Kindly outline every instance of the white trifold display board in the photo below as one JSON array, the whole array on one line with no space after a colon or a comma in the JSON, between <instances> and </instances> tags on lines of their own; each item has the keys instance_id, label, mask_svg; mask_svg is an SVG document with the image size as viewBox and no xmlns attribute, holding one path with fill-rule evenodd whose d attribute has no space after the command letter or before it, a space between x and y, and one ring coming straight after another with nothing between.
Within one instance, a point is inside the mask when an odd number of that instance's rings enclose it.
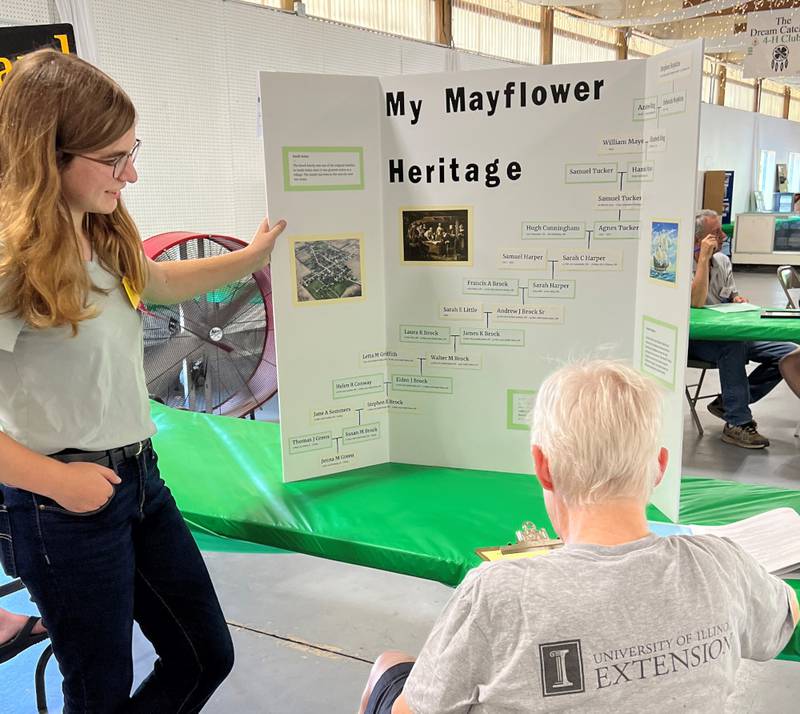
<instances>
[{"instance_id":1,"label":"white trifold display board","mask_svg":"<svg viewBox=\"0 0 800 714\"><path fill-rule=\"evenodd\" d=\"M527 418L539 385L547 375L574 357L608 356L627 360L665 387L663 442L673 459L653 502L672 518L677 516L681 459L683 377L687 344L703 43L698 41L646 60L381 78L260 73L269 216L289 221L272 257L284 478L289 482L391 461L437 466L531 473Z\"/></svg>"}]
</instances>

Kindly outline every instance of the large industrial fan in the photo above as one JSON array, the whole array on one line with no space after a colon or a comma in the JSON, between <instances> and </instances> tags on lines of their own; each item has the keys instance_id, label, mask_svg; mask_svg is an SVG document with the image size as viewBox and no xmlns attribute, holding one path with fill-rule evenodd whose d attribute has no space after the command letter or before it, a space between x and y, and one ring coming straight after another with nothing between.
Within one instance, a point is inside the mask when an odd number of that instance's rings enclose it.
<instances>
[{"instance_id":1,"label":"large industrial fan","mask_svg":"<svg viewBox=\"0 0 800 714\"><path fill-rule=\"evenodd\" d=\"M238 417L253 413L255 409L277 392L277 377L269 268L264 269L216 290L174 305L146 304L144 315L144 364L148 390L152 398L174 407ZM247 243L231 237L180 232L158 234L144 241L145 254L157 262L186 260L220 255L243 248Z\"/></svg>"}]
</instances>

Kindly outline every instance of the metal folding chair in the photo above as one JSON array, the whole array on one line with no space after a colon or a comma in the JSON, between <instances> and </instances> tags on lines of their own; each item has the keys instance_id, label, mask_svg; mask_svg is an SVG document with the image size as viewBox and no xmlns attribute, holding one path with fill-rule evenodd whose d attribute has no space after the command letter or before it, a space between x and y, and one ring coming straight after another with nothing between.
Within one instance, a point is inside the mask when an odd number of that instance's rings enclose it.
<instances>
[{"instance_id":1,"label":"metal folding chair","mask_svg":"<svg viewBox=\"0 0 800 714\"><path fill-rule=\"evenodd\" d=\"M687 367L701 370L699 381L695 384L687 384L685 387L685 393L690 410L692 418L698 432L699 436L703 436L704 430L701 424L696 411L696 405L698 401L706 399L715 399L720 393L700 395L706 371L718 369L716 363L706 361L702 360L689 358L687 361ZM694 392L689 391L694 388Z\"/></svg>"},{"instance_id":2,"label":"metal folding chair","mask_svg":"<svg viewBox=\"0 0 800 714\"><path fill-rule=\"evenodd\" d=\"M800 275L795 267L788 265L782 265L777 268L777 274L778 280L787 298L787 308L798 309L798 300L792 292L794 290L800 291ZM795 437L800 437L800 422L798 422L794 434Z\"/></svg>"},{"instance_id":3,"label":"metal folding chair","mask_svg":"<svg viewBox=\"0 0 800 714\"><path fill-rule=\"evenodd\" d=\"M777 268L777 274L778 280L787 298L787 308L798 309L798 300L792 292L794 290L800 291L800 275L794 267L790 265L782 265Z\"/></svg>"},{"instance_id":4,"label":"metal folding chair","mask_svg":"<svg viewBox=\"0 0 800 714\"><path fill-rule=\"evenodd\" d=\"M40 714L48 714L45 685L45 673L47 664L53 653L52 646L49 642L42 652L37 663L35 674L35 690L37 710ZM18 591L25 589L21 580L16 579L0 586L0 598Z\"/></svg>"}]
</instances>

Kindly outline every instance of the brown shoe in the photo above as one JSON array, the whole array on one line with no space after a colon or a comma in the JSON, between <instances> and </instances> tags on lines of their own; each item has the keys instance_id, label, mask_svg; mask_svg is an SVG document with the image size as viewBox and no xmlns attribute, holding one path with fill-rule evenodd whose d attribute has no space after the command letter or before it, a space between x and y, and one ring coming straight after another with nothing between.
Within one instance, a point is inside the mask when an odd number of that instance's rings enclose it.
<instances>
[{"instance_id":1,"label":"brown shoe","mask_svg":"<svg viewBox=\"0 0 800 714\"><path fill-rule=\"evenodd\" d=\"M729 424L724 425L723 433L721 438L723 442L750 449L761 449L770 445L769 440L765 437L758 433L755 422L751 421L746 424L738 426Z\"/></svg>"}]
</instances>

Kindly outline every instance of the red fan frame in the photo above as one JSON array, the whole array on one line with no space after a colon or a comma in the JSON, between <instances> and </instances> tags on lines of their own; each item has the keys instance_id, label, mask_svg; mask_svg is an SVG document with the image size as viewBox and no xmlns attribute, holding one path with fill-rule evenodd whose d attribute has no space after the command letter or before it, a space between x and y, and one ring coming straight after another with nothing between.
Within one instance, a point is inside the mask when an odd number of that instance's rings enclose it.
<instances>
[{"instance_id":1,"label":"red fan frame","mask_svg":"<svg viewBox=\"0 0 800 714\"><path fill-rule=\"evenodd\" d=\"M264 303L266 314L266 326L264 342L258 366L247 382L248 389L243 388L233 394L215 409L213 413L238 417L250 414L262 404L277 393L275 342L271 281L269 266L251 275L259 287ZM173 247L191 240L209 240L231 251L239 250L248 244L243 240L229 236L182 231L177 231L158 234L144 240L143 245L146 256L154 260Z\"/></svg>"}]
</instances>

